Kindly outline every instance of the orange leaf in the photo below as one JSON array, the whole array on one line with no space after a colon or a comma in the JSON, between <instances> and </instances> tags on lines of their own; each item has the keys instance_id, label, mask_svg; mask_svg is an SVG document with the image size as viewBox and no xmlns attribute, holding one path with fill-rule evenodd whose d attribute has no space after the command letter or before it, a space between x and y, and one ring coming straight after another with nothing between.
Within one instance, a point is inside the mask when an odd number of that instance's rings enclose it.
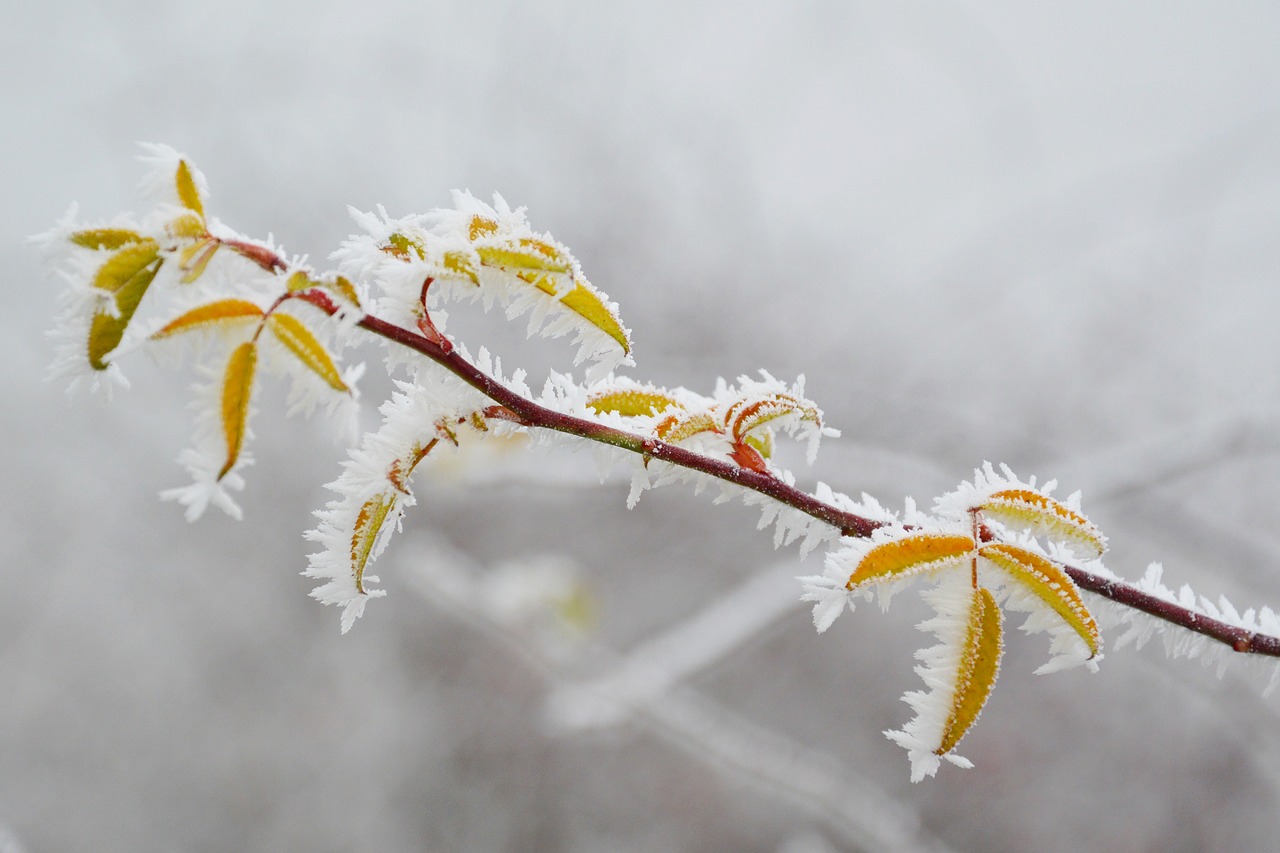
<instances>
[{"instance_id":1,"label":"orange leaf","mask_svg":"<svg viewBox=\"0 0 1280 853\"><path fill-rule=\"evenodd\" d=\"M973 538L964 535L933 533L914 533L904 537L884 542L871 548L861 559L847 582L846 587L851 590L865 583L904 578L953 566L970 557L974 547Z\"/></svg>"},{"instance_id":2,"label":"orange leaf","mask_svg":"<svg viewBox=\"0 0 1280 853\"><path fill-rule=\"evenodd\" d=\"M218 475L219 481L233 468L239 456L245 435L257 358L257 346L252 340L239 345L232 353L226 369L221 400L221 411L224 434L227 450L227 458Z\"/></svg>"},{"instance_id":3,"label":"orange leaf","mask_svg":"<svg viewBox=\"0 0 1280 853\"><path fill-rule=\"evenodd\" d=\"M262 317L264 313L259 306L246 300L236 299L225 299L199 306L182 314L151 335L153 339L159 339L183 332L214 324L228 325Z\"/></svg>"}]
</instances>

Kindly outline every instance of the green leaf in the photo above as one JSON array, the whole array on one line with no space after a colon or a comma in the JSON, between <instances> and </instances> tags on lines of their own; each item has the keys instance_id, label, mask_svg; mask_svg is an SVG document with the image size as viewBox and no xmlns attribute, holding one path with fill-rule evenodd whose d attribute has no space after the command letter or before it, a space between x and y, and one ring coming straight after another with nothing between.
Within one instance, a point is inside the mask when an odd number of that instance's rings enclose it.
<instances>
[{"instance_id":1,"label":"green leaf","mask_svg":"<svg viewBox=\"0 0 1280 853\"><path fill-rule=\"evenodd\" d=\"M179 316L151 335L153 339L158 339L213 324L225 325L262 317L264 313L259 306L246 300L236 299L225 299L199 306Z\"/></svg>"}]
</instances>

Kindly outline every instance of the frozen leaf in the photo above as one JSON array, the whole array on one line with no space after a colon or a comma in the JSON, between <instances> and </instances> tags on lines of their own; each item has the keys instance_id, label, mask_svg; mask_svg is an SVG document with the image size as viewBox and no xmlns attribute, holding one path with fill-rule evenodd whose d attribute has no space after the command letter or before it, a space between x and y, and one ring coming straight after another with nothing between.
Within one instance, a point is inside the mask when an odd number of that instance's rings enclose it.
<instances>
[{"instance_id":1,"label":"frozen leaf","mask_svg":"<svg viewBox=\"0 0 1280 853\"><path fill-rule=\"evenodd\" d=\"M959 658L953 697L949 714L943 728L941 742L934 752L940 756L951 752L977 719L997 678L1002 649L1001 615L992 594L987 589L979 588L974 591L970 607L967 632Z\"/></svg>"},{"instance_id":2,"label":"frozen leaf","mask_svg":"<svg viewBox=\"0 0 1280 853\"><path fill-rule=\"evenodd\" d=\"M101 269L95 283L114 294L112 305L115 309L99 308L91 318L87 346L88 361L94 370L105 370L108 366L104 358L120 344L127 327L162 263L158 257L155 244L143 245L123 250L104 265L113 267L106 277ZM121 262L120 257L128 252L128 263ZM148 250L135 254L134 248L143 248Z\"/></svg>"},{"instance_id":3,"label":"frozen leaf","mask_svg":"<svg viewBox=\"0 0 1280 853\"><path fill-rule=\"evenodd\" d=\"M150 241L135 231L121 228L100 228L80 231L72 233L68 239L74 244L85 248L97 250L116 250L128 245Z\"/></svg>"},{"instance_id":4,"label":"frozen leaf","mask_svg":"<svg viewBox=\"0 0 1280 853\"><path fill-rule=\"evenodd\" d=\"M180 160L177 167L175 179L177 193L182 205L190 210L203 219L204 215L203 204L192 173L190 168L185 160Z\"/></svg>"},{"instance_id":5,"label":"frozen leaf","mask_svg":"<svg viewBox=\"0 0 1280 853\"><path fill-rule=\"evenodd\" d=\"M343 276L337 275L332 282L322 282L323 286L335 293L357 308L361 307L360 300L356 289L350 280Z\"/></svg>"},{"instance_id":6,"label":"frozen leaf","mask_svg":"<svg viewBox=\"0 0 1280 853\"><path fill-rule=\"evenodd\" d=\"M1035 490L1016 488L994 492L977 508L986 516L1009 526L1028 531L1034 535L1043 535L1062 541L1083 556L1097 558L1106 551L1105 539L1097 528L1084 516L1062 503Z\"/></svg>"},{"instance_id":7,"label":"frozen leaf","mask_svg":"<svg viewBox=\"0 0 1280 853\"><path fill-rule=\"evenodd\" d=\"M1097 624L1086 607L1074 583L1059 566L1044 557L1014 545L999 543L982 546L979 555L1008 574L1015 582L1038 598L1059 615L1087 646L1092 657L1099 652L1099 633Z\"/></svg>"},{"instance_id":8,"label":"frozen leaf","mask_svg":"<svg viewBox=\"0 0 1280 853\"><path fill-rule=\"evenodd\" d=\"M221 416L227 452L227 458L218 474L218 481L226 476L235 465L242 447L246 430L257 358L256 342L248 341L239 345L232 353L225 372L221 400Z\"/></svg>"},{"instance_id":9,"label":"frozen leaf","mask_svg":"<svg viewBox=\"0 0 1280 853\"><path fill-rule=\"evenodd\" d=\"M343 380L329 353L304 324L292 315L277 312L268 316L268 325L277 339L304 364L335 390L344 393L350 390Z\"/></svg>"},{"instance_id":10,"label":"frozen leaf","mask_svg":"<svg viewBox=\"0 0 1280 853\"><path fill-rule=\"evenodd\" d=\"M845 585L851 590L864 584L885 581L893 581L958 565L964 560L970 558L974 547L973 539L969 536L934 533L914 533L901 538L887 541L873 547L861 558Z\"/></svg>"},{"instance_id":11,"label":"frozen leaf","mask_svg":"<svg viewBox=\"0 0 1280 853\"><path fill-rule=\"evenodd\" d=\"M604 391L591 395L586 403L587 407L598 413L616 413L626 417L650 416L659 414L668 408L680 406L675 398L658 389L639 387L632 387L620 390Z\"/></svg>"},{"instance_id":12,"label":"frozen leaf","mask_svg":"<svg viewBox=\"0 0 1280 853\"><path fill-rule=\"evenodd\" d=\"M631 344L627 331L622 325L620 319L603 295L581 279L575 279L573 288L559 299L560 304L577 314L616 342L627 355L631 352ZM547 275L536 275L526 272L518 275L521 279L531 284L546 295L555 296L558 291L554 281Z\"/></svg>"},{"instance_id":13,"label":"frozen leaf","mask_svg":"<svg viewBox=\"0 0 1280 853\"><path fill-rule=\"evenodd\" d=\"M157 259L159 248L155 241L147 239L139 243L129 245L114 254L98 269L93 284L95 288L115 294L126 286L138 273Z\"/></svg>"},{"instance_id":14,"label":"frozen leaf","mask_svg":"<svg viewBox=\"0 0 1280 853\"><path fill-rule=\"evenodd\" d=\"M422 260L426 254L426 248L420 240L400 232L390 234L388 238L388 246L384 249L387 253L407 260L411 254Z\"/></svg>"},{"instance_id":15,"label":"frozen leaf","mask_svg":"<svg viewBox=\"0 0 1280 853\"><path fill-rule=\"evenodd\" d=\"M669 415L657 424L654 429L658 438L668 443L676 444L697 434L705 432L717 432L719 428L717 421L711 414L704 412L683 412Z\"/></svg>"},{"instance_id":16,"label":"frozen leaf","mask_svg":"<svg viewBox=\"0 0 1280 853\"><path fill-rule=\"evenodd\" d=\"M154 339L164 338L172 335L213 325L230 325L253 319L260 319L265 312L255 303L240 299L225 299L199 306L179 316L151 335Z\"/></svg>"},{"instance_id":17,"label":"frozen leaf","mask_svg":"<svg viewBox=\"0 0 1280 853\"><path fill-rule=\"evenodd\" d=\"M184 272L180 279L181 283L185 284L194 283L205 271L221 244L217 239L209 238L185 248L181 254L179 266Z\"/></svg>"},{"instance_id":18,"label":"frozen leaf","mask_svg":"<svg viewBox=\"0 0 1280 853\"><path fill-rule=\"evenodd\" d=\"M364 571L369 561L376 553L376 546L385 525L397 506L397 498L393 492L375 496L364 503L357 516L351 540L351 568L357 592L362 595L366 594L363 584Z\"/></svg>"},{"instance_id":19,"label":"frozen leaf","mask_svg":"<svg viewBox=\"0 0 1280 853\"><path fill-rule=\"evenodd\" d=\"M191 239L205 237L208 233L206 224L200 215L190 212L184 212L166 224L166 230L172 237Z\"/></svg>"},{"instance_id":20,"label":"frozen leaf","mask_svg":"<svg viewBox=\"0 0 1280 853\"><path fill-rule=\"evenodd\" d=\"M522 238L514 242L508 242L495 246L478 246L475 251L484 265L514 271L529 271L562 274L572 273L572 263L559 249L541 240L530 238Z\"/></svg>"}]
</instances>

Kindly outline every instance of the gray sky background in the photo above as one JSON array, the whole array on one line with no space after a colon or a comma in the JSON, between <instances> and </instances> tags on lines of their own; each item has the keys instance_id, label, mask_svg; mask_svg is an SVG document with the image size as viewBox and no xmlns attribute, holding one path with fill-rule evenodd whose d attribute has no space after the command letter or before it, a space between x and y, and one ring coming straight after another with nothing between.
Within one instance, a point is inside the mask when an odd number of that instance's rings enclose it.
<instances>
[{"instance_id":1,"label":"gray sky background","mask_svg":"<svg viewBox=\"0 0 1280 853\"><path fill-rule=\"evenodd\" d=\"M1277 425L1280 295L1280 10L1254 3L396 3L277 5L126 2L61 6L9 0L0 44L5 294L2 521L8 556L0 569L0 849L44 850L823 850L876 844L875 817L802 802L672 739L670 720L572 737L550 734L539 718L554 679L452 609L415 594L409 578L421 560L474 569L546 553L578 566L601 614L592 647L623 653L779 561L748 511L660 489L627 514L624 484L587 485L590 460L558 457L464 483L417 482L420 504L380 570L389 591L349 636L306 595L304 531L341 456L320 425L285 421L264 405L242 523L211 517L192 527L154 493L182 481L173 458L186 441L185 374L125 364L135 388L108 406L43 382L57 289L24 237L47 228L74 199L90 219L139 206L137 140L166 142L190 154L210 178L212 211L235 228L322 260L351 229L345 205L407 213L447 203L451 187L500 193L569 245L636 334L637 377L706 390L718 375L806 373L809 391L843 433L801 477L898 504L907 493L927 502L989 458L1084 491L1086 509L1112 539L1111 568L1131 577L1161 559L1171 580L1243 605L1280 604ZM688 684L705 701L821 760L842 783L895 802L929 839L981 849L1269 849L1277 827L1277 710L1236 667L1223 678L1150 649L1109 654L1100 673L1033 677L1044 639L1012 637L1000 687L962 750L978 767L910 787L905 757L879 733L905 723L920 609L904 595L887 616L866 607L819 639L798 606ZM495 320L455 311L458 333L543 369L568 366L567 346L524 343Z\"/></svg>"}]
</instances>

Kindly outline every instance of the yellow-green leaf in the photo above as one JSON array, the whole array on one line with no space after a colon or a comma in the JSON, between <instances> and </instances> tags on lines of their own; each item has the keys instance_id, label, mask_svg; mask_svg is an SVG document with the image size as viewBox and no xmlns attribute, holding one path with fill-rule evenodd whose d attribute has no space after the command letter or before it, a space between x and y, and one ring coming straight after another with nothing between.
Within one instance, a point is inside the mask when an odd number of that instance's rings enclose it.
<instances>
[{"instance_id":1,"label":"yellow-green leaf","mask_svg":"<svg viewBox=\"0 0 1280 853\"><path fill-rule=\"evenodd\" d=\"M257 359L256 342L248 341L241 344L233 351L228 363L224 379L221 402L222 423L227 451L227 458L218 475L219 481L233 468L239 456L244 441Z\"/></svg>"},{"instance_id":2,"label":"yellow-green leaf","mask_svg":"<svg viewBox=\"0 0 1280 853\"><path fill-rule=\"evenodd\" d=\"M957 565L965 559L970 558L974 547L973 538L963 535L919 532L875 545L861 559L848 579L846 587L851 590L865 583L900 579Z\"/></svg>"},{"instance_id":3,"label":"yellow-green leaf","mask_svg":"<svg viewBox=\"0 0 1280 853\"><path fill-rule=\"evenodd\" d=\"M425 258L425 246L417 239L398 232L390 235L388 239L389 245L385 251L402 258L408 258L411 251L420 259Z\"/></svg>"},{"instance_id":4,"label":"yellow-green leaf","mask_svg":"<svg viewBox=\"0 0 1280 853\"><path fill-rule=\"evenodd\" d=\"M204 216L203 205L190 168L185 160L180 160L176 172L175 180L177 193L183 206L194 212L203 220Z\"/></svg>"},{"instance_id":5,"label":"yellow-green leaf","mask_svg":"<svg viewBox=\"0 0 1280 853\"><path fill-rule=\"evenodd\" d=\"M162 263L153 250L151 254L151 261L135 270L127 279L114 287L115 313L100 309L91 318L87 346L87 353L90 366L95 370L105 370L108 366L104 358L118 346L127 327Z\"/></svg>"},{"instance_id":6,"label":"yellow-green leaf","mask_svg":"<svg viewBox=\"0 0 1280 853\"><path fill-rule=\"evenodd\" d=\"M615 413L628 417L657 415L669 407L679 407L678 402L672 397L658 389L634 388L602 392L591 396L586 403L587 407L598 413Z\"/></svg>"},{"instance_id":7,"label":"yellow-green leaf","mask_svg":"<svg viewBox=\"0 0 1280 853\"><path fill-rule=\"evenodd\" d=\"M185 271L179 281L184 284L188 284L197 280L204 272L221 244L217 239L209 239L196 246L203 246L203 249L192 261L184 250L183 259L179 266Z\"/></svg>"},{"instance_id":8,"label":"yellow-green leaf","mask_svg":"<svg viewBox=\"0 0 1280 853\"><path fill-rule=\"evenodd\" d=\"M286 281L286 288L289 293L307 289L317 284L302 270L298 270L289 275Z\"/></svg>"},{"instance_id":9,"label":"yellow-green leaf","mask_svg":"<svg viewBox=\"0 0 1280 853\"><path fill-rule=\"evenodd\" d=\"M1029 489L1006 489L992 494L978 509L985 515L1005 524L1037 534L1043 534L1063 542L1085 556L1100 557L1106 550L1106 540L1096 526L1082 515L1050 497Z\"/></svg>"},{"instance_id":10,"label":"yellow-green leaf","mask_svg":"<svg viewBox=\"0 0 1280 853\"><path fill-rule=\"evenodd\" d=\"M989 696L997 677L1002 651L1002 622L1000 613L992 594L984 588L976 588L972 599L964 644L959 658L954 691L950 712L942 733L941 743L935 751L937 755L944 755L952 750L977 719Z\"/></svg>"},{"instance_id":11,"label":"yellow-green leaf","mask_svg":"<svg viewBox=\"0 0 1280 853\"><path fill-rule=\"evenodd\" d=\"M302 362L335 390L341 392L349 391L331 357L323 346L303 323L291 315L282 313L272 313L268 319L268 324L275 337Z\"/></svg>"},{"instance_id":12,"label":"yellow-green leaf","mask_svg":"<svg viewBox=\"0 0 1280 853\"><path fill-rule=\"evenodd\" d=\"M152 338L158 339L210 325L231 325L254 319L259 319L265 314L259 306L247 300L233 299L225 299L199 306L182 314L152 334Z\"/></svg>"},{"instance_id":13,"label":"yellow-green leaf","mask_svg":"<svg viewBox=\"0 0 1280 853\"><path fill-rule=\"evenodd\" d=\"M102 228L79 231L71 234L68 239L76 245L91 249L115 250L127 245L142 242L147 239L140 234L131 230L119 228Z\"/></svg>"},{"instance_id":14,"label":"yellow-green leaf","mask_svg":"<svg viewBox=\"0 0 1280 853\"><path fill-rule=\"evenodd\" d=\"M1072 580L1058 565L1038 554L1013 545L999 543L983 546L979 555L989 561L1051 608L1081 637L1093 657L1099 650L1099 629Z\"/></svg>"},{"instance_id":15,"label":"yellow-green leaf","mask_svg":"<svg viewBox=\"0 0 1280 853\"><path fill-rule=\"evenodd\" d=\"M772 430L764 430L760 432L747 435L744 440L747 445L753 448L765 459L771 458L774 450L774 438Z\"/></svg>"},{"instance_id":16,"label":"yellow-green leaf","mask_svg":"<svg viewBox=\"0 0 1280 853\"><path fill-rule=\"evenodd\" d=\"M388 518L397 507L397 497L394 492L377 495L365 502L357 515L351 542L351 566L356 589L360 594L364 594L363 577L366 567L372 556L381 531Z\"/></svg>"},{"instance_id":17,"label":"yellow-green leaf","mask_svg":"<svg viewBox=\"0 0 1280 853\"><path fill-rule=\"evenodd\" d=\"M152 264L158 258L158 246L153 240L147 239L141 242L127 245L108 258L99 269L94 278L94 287L113 293L120 291L138 272Z\"/></svg>"}]
</instances>

